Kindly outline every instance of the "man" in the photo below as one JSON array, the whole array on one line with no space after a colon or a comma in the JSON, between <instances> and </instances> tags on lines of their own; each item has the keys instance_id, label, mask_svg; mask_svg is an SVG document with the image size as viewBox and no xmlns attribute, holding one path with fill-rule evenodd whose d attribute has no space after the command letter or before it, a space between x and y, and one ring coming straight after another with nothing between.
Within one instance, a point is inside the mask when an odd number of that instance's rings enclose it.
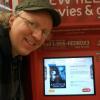
<instances>
[{"instance_id":1,"label":"man","mask_svg":"<svg viewBox=\"0 0 100 100\"><path fill-rule=\"evenodd\" d=\"M15 13L11 15L10 16L8 20L8 26L5 27L5 24L0 24L0 100L25 100L24 96L23 95L21 71L22 63L22 56L26 56L30 54L32 52L37 49L43 44L50 34L52 28L57 26L60 24L61 20L60 16L58 12L54 10L54 8L50 5L49 0L24 0L16 7L15 12Z\"/></svg>"}]
</instances>

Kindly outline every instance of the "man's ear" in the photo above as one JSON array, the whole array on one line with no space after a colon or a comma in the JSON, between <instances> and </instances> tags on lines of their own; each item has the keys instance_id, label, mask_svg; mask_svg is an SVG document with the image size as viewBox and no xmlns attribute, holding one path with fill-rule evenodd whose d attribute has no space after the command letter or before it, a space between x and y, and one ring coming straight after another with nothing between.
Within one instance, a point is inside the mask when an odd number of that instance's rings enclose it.
<instances>
[{"instance_id":1,"label":"man's ear","mask_svg":"<svg viewBox=\"0 0 100 100\"><path fill-rule=\"evenodd\" d=\"M9 26L11 27L16 17L17 16L15 16L12 14L11 13L9 20Z\"/></svg>"}]
</instances>

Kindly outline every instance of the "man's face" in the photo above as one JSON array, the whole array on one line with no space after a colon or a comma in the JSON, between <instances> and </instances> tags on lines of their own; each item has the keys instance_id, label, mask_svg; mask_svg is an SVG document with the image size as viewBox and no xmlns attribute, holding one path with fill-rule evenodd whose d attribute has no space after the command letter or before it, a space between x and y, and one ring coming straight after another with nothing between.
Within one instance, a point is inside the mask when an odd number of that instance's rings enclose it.
<instances>
[{"instance_id":1,"label":"man's face","mask_svg":"<svg viewBox=\"0 0 100 100\"><path fill-rule=\"evenodd\" d=\"M50 15L48 13L44 12L38 12L32 13L24 12L25 11L21 12L17 17L12 16L9 21L11 29L10 32L10 37L12 46L12 50L13 56L20 55L24 55L22 56L26 55L30 54L30 53L40 47L45 41L50 33L51 30L53 26L52 19Z\"/></svg>"}]
</instances>

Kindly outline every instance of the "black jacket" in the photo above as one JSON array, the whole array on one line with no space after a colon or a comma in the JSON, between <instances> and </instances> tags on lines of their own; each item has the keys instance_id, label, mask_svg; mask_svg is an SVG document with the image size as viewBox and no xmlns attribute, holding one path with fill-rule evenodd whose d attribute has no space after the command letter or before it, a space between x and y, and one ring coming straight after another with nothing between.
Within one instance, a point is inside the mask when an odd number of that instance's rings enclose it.
<instances>
[{"instance_id":1,"label":"black jacket","mask_svg":"<svg viewBox=\"0 0 100 100\"><path fill-rule=\"evenodd\" d=\"M0 27L0 100L9 100L9 97L10 87L9 87L11 75L11 63L10 63L12 58L10 57L12 57L11 52L11 47L9 38L9 34L8 29L5 29L1 24Z\"/></svg>"},{"instance_id":2,"label":"black jacket","mask_svg":"<svg viewBox=\"0 0 100 100\"><path fill-rule=\"evenodd\" d=\"M0 100L11 100L11 96L10 98L11 92L11 69L12 59L13 61L12 57L11 50L11 45L9 35L9 29L5 28L1 25L0 26ZM27 63L26 65L26 56L22 62L18 62L21 63L21 64L22 65L17 67L21 67L20 74L21 72L21 82L24 87L25 87L24 82L25 84L25 80L23 80L27 77L26 74L27 76L26 72L27 68L26 70ZM22 100L24 99L19 99Z\"/></svg>"},{"instance_id":3,"label":"black jacket","mask_svg":"<svg viewBox=\"0 0 100 100\"><path fill-rule=\"evenodd\" d=\"M11 89L10 84L11 86L10 82L11 84L11 68L12 58L11 49L11 45L9 35L9 29L5 28L1 25L0 26L0 100L11 100L10 95ZM32 89L31 91L31 86L29 81L30 81L28 77L27 76L29 75L28 68L30 67L26 67L29 65L28 61L28 57L23 57L21 64L20 68L21 67L20 73L21 77L21 79L22 87L24 91L23 90L24 94L25 95L27 96L23 99L28 100L26 99L30 100L29 99L31 100L32 95L30 94L25 93L27 91L31 93ZM28 85L27 83L28 81ZM27 89L28 87L28 91ZM20 100L22 100L21 98Z\"/></svg>"}]
</instances>

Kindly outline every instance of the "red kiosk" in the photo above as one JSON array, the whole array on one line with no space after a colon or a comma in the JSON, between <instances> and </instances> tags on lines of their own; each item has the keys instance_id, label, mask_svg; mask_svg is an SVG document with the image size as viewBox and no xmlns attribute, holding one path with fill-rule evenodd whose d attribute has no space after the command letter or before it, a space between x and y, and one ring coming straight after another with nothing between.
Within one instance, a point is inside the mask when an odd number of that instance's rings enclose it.
<instances>
[{"instance_id":1,"label":"red kiosk","mask_svg":"<svg viewBox=\"0 0 100 100\"><path fill-rule=\"evenodd\" d=\"M50 0L50 3L55 6L55 9L59 11L62 17L62 24L57 28L52 31L53 35L51 39L46 42L38 51L33 52L30 56L30 74L32 89L32 100L56 100L54 99L61 100L74 100L72 99L79 100L87 100L89 99L94 100L98 100L100 97L99 95L100 91L99 87L100 87L99 71L100 59L100 34L99 36L100 28L100 9L99 4L100 6L100 1L98 0L90 0L92 1L86 0ZM59 76L64 80L59 82L60 78L54 83L53 79L57 78Z\"/></svg>"}]
</instances>

